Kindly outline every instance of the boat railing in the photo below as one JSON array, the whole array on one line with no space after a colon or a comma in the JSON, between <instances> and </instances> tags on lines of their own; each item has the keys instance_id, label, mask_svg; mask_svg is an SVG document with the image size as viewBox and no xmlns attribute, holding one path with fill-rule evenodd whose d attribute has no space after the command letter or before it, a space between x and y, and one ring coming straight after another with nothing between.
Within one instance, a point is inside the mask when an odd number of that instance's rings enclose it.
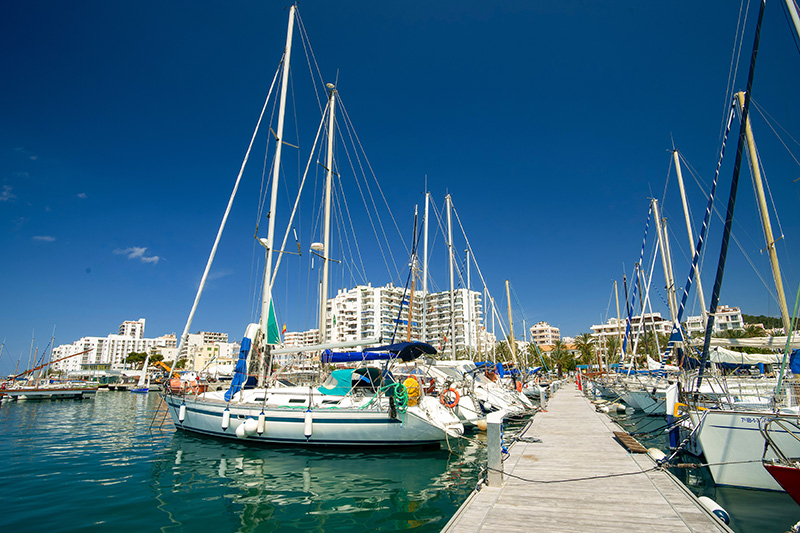
<instances>
[{"instance_id":1,"label":"boat railing","mask_svg":"<svg viewBox=\"0 0 800 533\"><path fill-rule=\"evenodd\" d=\"M773 399L775 408L795 408L800 406L800 380L794 378L789 379L785 379L782 383L780 390L774 390L774 395Z\"/></svg>"},{"instance_id":2,"label":"boat railing","mask_svg":"<svg viewBox=\"0 0 800 533\"><path fill-rule=\"evenodd\" d=\"M698 371L687 376L685 383L686 399L686 403L694 408L698 407L723 409L724 408L733 409L735 402L731 395L726 381L719 376L714 374L708 374L704 375L704 382L709 390L702 390L698 387L699 375Z\"/></svg>"},{"instance_id":3,"label":"boat railing","mask_svg":"<svg viewBox=\"0 0 800 533\"><path fill-rule=\"evenodd\" d=\"M764 450L762 456L762 462L766 461L783 464L787 466L794 466L798 458L789 458L775 442L774 433L779 432L787 435L793 438L800 443L800 423L785 418L772 417L759 419L759 430L765 442ZM777 458L773 460L767 460L767 454L771 450Z\"/></svg>"}]
</instances>

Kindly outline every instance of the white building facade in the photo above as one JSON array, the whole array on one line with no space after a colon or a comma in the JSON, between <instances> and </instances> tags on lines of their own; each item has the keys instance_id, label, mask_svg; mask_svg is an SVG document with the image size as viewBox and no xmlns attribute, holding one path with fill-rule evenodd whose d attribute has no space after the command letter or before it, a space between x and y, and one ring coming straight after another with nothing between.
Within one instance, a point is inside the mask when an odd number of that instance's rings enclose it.
<instances>
[{"instance_id":1,"label":"white building facade","mask_svg":"<svg viewBox=\"0 0 800 533\"><path fill-rule=\"evenodd\" d=\"M560 329L549 325L547 322L542 321L537 323L529 328L532 341L537 343L537 345L553 345L557 340L561 340Z\"/></svg>"},{"instance_id":2,"label":"white building facade","mask_svg":"<svg viewBox=\"0 0 800 533\"><path fill-rule=\"evenodd\" d=\"M67 374L78 373L89 368L105 367L109 369L125 369L127 356L133 352L139 353L160 354L168 361L173 359L177 350L177 339L173 333L155 338L145 338L145 318L134 321L126 321L121 324L117 334L110 334L105 337L84 337L72 343L58 346L53 349L51 369ZM193 349L192 358L196 355L212 352L217 357L230 357L231 352L239 352L234 343L227 343L227 334L221 333L202 332L190 335L189 349ZM202 351L206 346L212 346L211 350Z\"/></svg>"},{"instance_id":3,"label":"white building facade","mask_svg":"<svg viewBox=\"0 0 800 533\"><path fill-rule=\"evenodd\" d=\"M638 337L642 343L645 335L644 328L646 328L648 336L654 332L659 334L670 335L672 328L672 324L669 320L665 319L658 313L648 313L632 317L629 344L631 347ZM605 324L595 325L591 325L592 336L596 341L596 345L598 352L602 355L607 355L606 345L609 338L611 337L624 340L626 325L626 320L619 321L615 318L611 318ZM618 351L621 351L621 342Z\"/></svg>"},{"instance_id":4,"label":"white building facade","mask_svg":"<svg viewBox=\"0 0 800 533\"><path fill-rule=\"evenodd\" d=\"M422 340L431 344L441 351L448 351L454 342L456 350L485 351L494 343L494 337L484 329L482 298L479 292L459 288L453 292L455 330L451 333L451 303L449 291L425 294L420 291L415 292L413 296L402 288L390 284L380 287L373 287L369 284L349 289L340 289L335 297L328 300L327 310L325 343L336 343L379 338L384 343L404 341L409 337L409 320L411 340ZM304 332L287 332L284 337L285 346L305 346L319 343L319 333L317 329ZM409 315L409 306L413 310Z\"/></svg>"},{"instance_id":5,"label":"white building facade","mask_svg":"<svg viewBox=\"0 0 800 533\"><path fill-rule=\"evenodd\" d=\"M728 331L744 329L744 323L741 311L739 307L732 307L719 305L715 314L715 318L713 326L713 334L718 335ZM705 328L703 322L702 316L690 316L686 322L686 329L692 337L705 335Z\"/></svg>"}]
</instances>

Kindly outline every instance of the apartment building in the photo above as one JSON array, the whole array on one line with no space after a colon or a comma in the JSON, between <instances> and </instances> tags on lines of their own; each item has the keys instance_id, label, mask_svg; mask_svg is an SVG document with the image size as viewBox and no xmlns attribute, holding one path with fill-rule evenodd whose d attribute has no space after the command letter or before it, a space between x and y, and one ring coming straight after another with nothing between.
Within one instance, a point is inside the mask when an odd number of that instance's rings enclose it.
<instances>
[{"instance_id":1,"label":"apartment building","mask_svg":"<svg viewBox=\"0 0 800 533\"><path fill-rule=\"evenodd\" d=\"M118 327L118 333L102 337L86 336L72 343L58 346L53 349L52 358L56 362L51 365L52 369L67 374L78 373L88 368L124 369L127 357L130 352L160 354L168 361L174 359L177 348L177 340L174 334L163 335L156 338L145 338L145 318L135 321L125 321ZM197 355L201 357L198 362L203 366L208 359L205 355L221 358L230 357L231 353L238 353L237 343L227 343L227 333L200 332L188 335L189 341L183 352L193 361Z\"/></svg>"},{"instance_id":2,"label":"apartment building","mask_svg":"<svg viewBox=\"0 0 800 533\"><path fill-rule=\"evenodd\" d=\"M368 284L349 289L340 289L335 297L328 300L327 311L325 343L347 342L363 339L378 338L387 343L393 341L398 342L408 338L410 321L410 337L415 340L423 340L443 351L449 350L454 342L456 350L486 351L494 342L494 336L484 330L483 323L483 311L481 293L459 288L453 292L455 329L452 333L450 291L425 294L419 291L412 296L403 288L388 284L379 288ZM317 344L319 336L318 330L309 330L305 332L286 332L284 341L286 346L300 346ZM412 310L409 317L409 306Z\"/></svg>"},{"instance_id":3,"label":"apartment building","mask_svg":"<svg viewBox=\"0 0 800 533\"><path fill-rule=\"evenodd\" d=\"M660 334L669 335L672 329L672 324L669 320L662 318L661 313L648 313L632 317L630 336L629 342L634 342L640 335L643 341L644 331L645 326L648 334L655 332ZM592 336L597 341L596 346L601 355L606 355L606 341L609 337L624 338L626 326L626 320L619 321L615 318L610 318L606 324L594 325L591 326Z\"/></svg>"},{"instance_id":4,"label":"apartment building","mask_svg":"<svg viewBox=\"0 0 800 533\"><path fill-rule=\"evenodd\" d=\"M537 323L529 328L532 341L537 343L537 345L553 345L556 341L561 339L559 328L551 326L546 322L542 321Z\"/></svg>"},{"instance_id":5,"label":"apartment building","mask_svg":"<svg viewBox=\"0 0 800 533\"><path fill-rule=\"evenodd\" d=\"M744 329L744 323L741 311L739 307L734 307L719 305L716 312L713 327L713 334L718 335L727 331ZM690 336L702 336L705 332L705 328L703 324L702 316L690 316L686 322L686 328Z\"/></svg>"}]
</instances>

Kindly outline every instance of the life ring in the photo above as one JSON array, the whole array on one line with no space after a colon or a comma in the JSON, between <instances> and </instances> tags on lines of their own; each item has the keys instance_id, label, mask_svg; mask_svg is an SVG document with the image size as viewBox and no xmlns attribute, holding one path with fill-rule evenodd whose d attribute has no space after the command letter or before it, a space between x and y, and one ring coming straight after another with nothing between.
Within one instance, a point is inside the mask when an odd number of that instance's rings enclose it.
<instances>
[{"instance_id":1,"label":"life ring","mask_svg":"<svg viewBox=\"0 0 800 533\"><path fill-rule=\"evenodd\" d=\"M443 405L449 408L455 408L458 404L460 399L460 395L457 390L451 387L443 391L440 396L440 400ZM452 401L448 402L446 397L451 391L455 396Z\"/></svg>"},{"instance_id":2,"label":"life ring","mask_svg":"<svg viewBox=\"0 0 800 533\"><path fill-rule=\"evenodd\" d=\"M435 391L435 380L434 378L430 378L430 380L426 387L424 388L424 392L427 394L433 394Z\"/></svg>"},{"instance_id":3,"label":"life ring","mask_svg":"<svg viewBox=\"0 0 800 533\"><path fill-rule=\"evenodd\" d=\"M518 381L516 384L516 388L517 392L522 392L522 383Z\"/></svg>"}]
</instances>

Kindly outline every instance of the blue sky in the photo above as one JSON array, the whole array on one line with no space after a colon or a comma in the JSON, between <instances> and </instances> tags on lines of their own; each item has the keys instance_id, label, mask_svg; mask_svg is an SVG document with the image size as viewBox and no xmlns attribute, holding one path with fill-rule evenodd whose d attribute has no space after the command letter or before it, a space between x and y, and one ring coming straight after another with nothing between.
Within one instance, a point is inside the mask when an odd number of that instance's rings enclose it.
<instances>
[{"instance_id":1,"label":"blue sky","mask_svg":"<svg viewBox=\"0 0 800 533\"><path fill-rule=\"evenodd\" d=\"M407 245L416 203L422 208L425 179L439 209L450 192L491 292L505 310L504 280L509 278L522 308L513 301L518 338L524 313L529 324L543 319L572 336L607 318L613 281L637 262L650 196L660 199L669 220L677 284L682 288L688 268L687 242L669 151L675 143L707 189L715 169L740 5L728 1L688 2L304 2L299 13L326 82L334 79ZM20 354L26 362L33 333L41 350L55 329L57 345L114 331L123 320L147 318L147 336L181 332L236 174L283 49L288 11L276 2L141 2L135 3L30 1L4 4L0 18L3 82L0 125L0 338L6 341L0 372L12 371ZM753 93L756 102L772 119L753 114L756 138L784 236L778 244L788 297L792 303L800 277L796 267L800 168L782 142L796 155L800 121L800 57L779 1L768 4ZM253 233L264 150L248 171L192 330L225 331L238 340L252 315ZM749 176L743 173L734 231L745 253L733 246L720 301L752 314L778 315ZM305 151L285 149L287 183L294 184L319 119L317 106L299 82L308 69L297 35L293 61L293 94L287 129ZM275 292L281 320L292 330L313 326L307 276L290 257ZM364 262L373 285L406 281L386 270L379 253L364 244ZM751 5L734 88L744 89L757 8ZM710 295L723 223L713 218L703 279ZM720 179L718 209L727 202L736 143L732 140ZM698 225L705 205L702 190L685 168L690 205ZM440 235L433 251L435 285L447 288L445 253ZM371 236L356 193L348 200L365 244ZM401 266L408 258L394 231L394 258ZM279 207L279 217L286 217L288 192ZM664 291L660 265L654 284ZM653 305L666 315L658 294ZM307 250L311 233L300 238Z\"/></svg>"}]
</instances>

